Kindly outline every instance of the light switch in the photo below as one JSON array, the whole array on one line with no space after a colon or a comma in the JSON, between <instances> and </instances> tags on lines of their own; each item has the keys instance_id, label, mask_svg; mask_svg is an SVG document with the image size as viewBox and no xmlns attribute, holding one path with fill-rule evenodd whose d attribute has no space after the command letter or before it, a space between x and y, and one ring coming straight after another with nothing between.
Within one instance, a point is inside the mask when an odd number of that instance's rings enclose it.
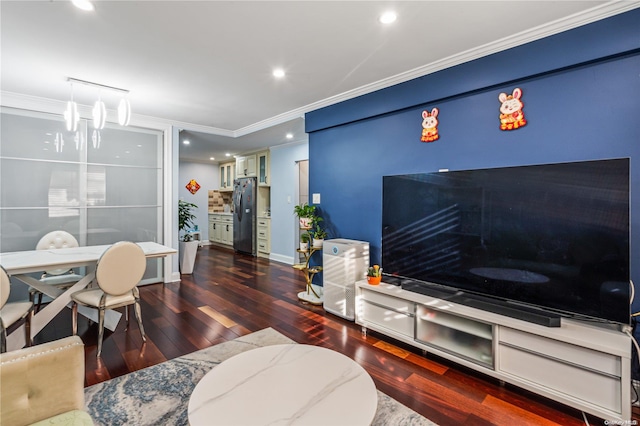
<instances>
[{"instance_id":1,"label":"light switch","mask_svg":"<svg viewBox=\"0 0 640 426\"><path fill-rule=\"evenodd\" d=\"M312 196L312 200L313 204L320 204L320 198L321 200L320 193L314 193Z\"/></svg>"}]
</instances>

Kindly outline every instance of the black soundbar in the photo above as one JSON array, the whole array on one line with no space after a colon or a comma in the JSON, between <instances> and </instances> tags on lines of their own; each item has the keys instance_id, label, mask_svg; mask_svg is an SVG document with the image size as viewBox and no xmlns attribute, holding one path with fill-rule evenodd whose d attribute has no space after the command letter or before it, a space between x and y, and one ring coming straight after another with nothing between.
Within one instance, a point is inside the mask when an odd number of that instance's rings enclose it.
<instances>
[{"instance_id":1,"label":"black soundbar","mask_svg":"<svg viewBox=\"0 0 640 426\"><path fill-rule=\"evenodd\" d=\"M468 306L480 309L504 316L529 322L548 327L561 327L561 316L557 314L537 309L519 305L507 304L507 302L488 302L470 297L456 297L449 300Z\"/></svg>"},{"instance_id":2,"label":"black soundbar","mask_svg":"<svg viewBox=\"0 0 640 426\"><path fill-rule=\"evenodd\" d=\"M512 318L521 320L548 327L560 327L562 316L553 312L499 300L495 300L480 296L467 294L461 291L448 291L448 289L438 288L437 289L430 286L414 282L405 282L400 286L405 290L457 303Z\"/></svg>"}]
</instances>

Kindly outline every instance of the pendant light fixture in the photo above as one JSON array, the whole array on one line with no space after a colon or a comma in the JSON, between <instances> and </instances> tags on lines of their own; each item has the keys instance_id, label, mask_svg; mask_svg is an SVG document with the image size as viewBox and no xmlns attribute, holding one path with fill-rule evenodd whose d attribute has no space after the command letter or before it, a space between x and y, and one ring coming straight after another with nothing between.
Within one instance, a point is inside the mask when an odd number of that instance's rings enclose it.
<instances>
[{"instance_id":1,"label":"pendant light fixture","mask_svg":"<svg viewBox=\"0 0 640 426\"><path fill-rule=\"evenodd\" d=\"M106 108L104 103L101 99L100 95L99 98L95 103L92 111L93 121L94 128L99 130L104 128L106 121Z\"/></svg>"},{"instance_id":2,"label":"pendant light fixture","mask_svg":"<svg viewBox=\"0 0 640 426\"><path fill-rule=\"evenodd\" d=\"M67 106L64 115L66 127L68 131L76 132L79 121L79 115L77 105L73 99L73 82L71 85L71 100L67 102Z\"/></svg>"},{"instance_id":3,"label":"pendant light fixture","mask_svg":"<svg viewBox=\"0 0 640 426\"><path fill-rule=\"evenodd\" d=\"M118 108L118 121L121 126L128 126L131 118L131 107L128 99L126 97L121 99Z\"/></svg>"},{"instance_id":4,"label":"pendant light fixture","mask_svg":"<svg viewBox=\"0 0 640 426\"><path fill-rule=\"evenodd\" d=\"M118 92L124 96L120 101L117 109L118 119L118 123L123 126L129 125L131 118L131 107L127 96L129 92L128 90L74 78L68 76L67 80L71 85L71 101L67 102L67 107L64 114L67 130L77 132L78 123L80 118L77 105L73 100L73 84L80 84L99 88L98 99L94 105L92 110L93 128L99 131L105 127L107 115L106 105L102 100L102 93L104 90L109 91ZM95 141L93 145L99 145L100 136L98 132L96 137L97 143Z\"/></svg>"}]
</instances>

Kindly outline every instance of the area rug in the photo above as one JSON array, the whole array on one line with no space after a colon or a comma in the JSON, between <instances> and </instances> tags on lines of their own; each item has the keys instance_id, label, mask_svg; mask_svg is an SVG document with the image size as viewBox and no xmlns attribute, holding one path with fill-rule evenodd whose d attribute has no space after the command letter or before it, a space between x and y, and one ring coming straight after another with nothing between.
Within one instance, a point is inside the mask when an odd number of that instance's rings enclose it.
<instances>
[{"instance_id":1,"label":"area rug","mask_svg":"<svg viewBox=\"0 0 640 426\"><path fill-rule=\"evenodd\" d=\"M187 412L189 398L195 386L205 374L224 360L242 352L258 347L278 344L297 343L271 328L267 328L230 341L226 342L86 388L85 393L86 408L97 425L113 426L120 425L136 426L153 425L188 425ZM372 424L377 426L398 425L434 426L435 424L382 392L378 391L378 405L376 414ZM247 410L252 406L247 400Z\"/></svg>"}]
</instances>

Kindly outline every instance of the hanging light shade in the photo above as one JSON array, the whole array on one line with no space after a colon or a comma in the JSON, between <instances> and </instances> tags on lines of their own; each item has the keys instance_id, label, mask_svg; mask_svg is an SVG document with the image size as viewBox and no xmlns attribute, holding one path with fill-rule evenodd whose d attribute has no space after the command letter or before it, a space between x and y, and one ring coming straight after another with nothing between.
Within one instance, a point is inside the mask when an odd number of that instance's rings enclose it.
<instances>
[{"instance_id":1,"label":"hanging light shade","mask_svg":"<svg viewBox=\"0 0 640 426\"><path fill-rule=\"evenodd\" d=\"M57 153L62 152L62 151L64 144L64 140L62 134L58 132L56 132L56 134L54 142L55 148Z\"/></svg>"},{"instance_id":2,"label":"hanging light shade","mask_svg":"<svg viewBox=\"0 0 640 426\"><path fill-rule=\"evenodd\" d=\"M80 117L79 116L78 110L76 102L72 101L67 101L67 107L64 113L64 116L67 130L70 131L75 132L77 129Z\"/></svg>"},{"instance_id":3,"label":"hanging light shade","mask_svg":"<svg viewBox=\"0 0 640 426\"><path fill-rule=\"evenodd\" d=\"M118 108L118 121L121 126L125 126L129 125L130 120L131 116L131 107L128 99L124 98L120 101Z\"/></svg>"},{"instance_id":4,"label":"hanging light shade","mask_svg":"<svg viewBox=\"0 0 640 426\"><path fill-rule=\"evenodd\" d=\"M97 129L103 129L105 125L106 121L106 108L104 102L99 100L95 102L92 112L94 128Z\"/></svg>"},{"instance_id":5,"label":"hanging light shade","mask_svg":"<svg viewBox=\"0 0 640 426\"><path fill-rule=\"evenodd\" d=\"M101 135L99 130L95 130L94 128L92 135L92 140L93 148L98 149L100 148L101 139Z\"/></svg>"},{"instance_id":6,"label":"hanging light shade","mask_svg":"<svg viewBox=\"0 0 640 426\"><path fill-rule=\"evenodd\" d=\"M76 150L82 150L84 146L84 138L83 133L79 132L76 132L74 136L74 140L76 148Z\"/></svg>"}]
</instances>

